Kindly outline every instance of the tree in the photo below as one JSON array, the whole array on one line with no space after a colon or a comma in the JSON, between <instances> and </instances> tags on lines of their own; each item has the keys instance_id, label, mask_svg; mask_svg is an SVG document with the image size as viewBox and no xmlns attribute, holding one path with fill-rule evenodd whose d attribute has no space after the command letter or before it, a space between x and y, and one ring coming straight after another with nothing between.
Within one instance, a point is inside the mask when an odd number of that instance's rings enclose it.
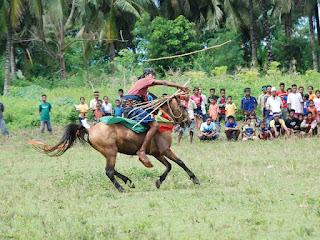
<instances>
[{"instance_id":1,"label":"tree","mask_svg":"<svg viewBox=\"0 0 320 240\"><path fill-rule=\"evenodd\" d=\"M249 6L250 24L250 34L251 50L252 60L251 58L252 64L252 66L256 67L257 65L257 48L255 36L254 23L253 6L253 0L249 0Z\"/></svg>"},{"instance_id":2,"label":"tree","mask_svg":"<svg viewBox=\"0 0 320 240\"><path fill-rule=\"evenodd\" d=\"M317 71L318 71L318 66L317 53L316 49L315 34L314 30L313 15L314 11L310 11L309 16L309 23L310 35L312 50L312 51L313 69Z\"/></svg>"},{"instance_id":3,"label":"tree","mask_svg":"<svg viewBox=\"0 0 320 240\"><path fill-rule=\"evenodd\" d=\"M149 15L144 15L136 24L134 32L138 46L142 53L142 58L156 58L175 55L178 54L185 53L200 49L201 45L197 39L197 35L194 28L195 24L188 21L184 16L180 16L174 20L167 20L161 17L156 17L151 23ZM187 69L193 65L193 56L186 56L177 58L150 62L150 65L160 70L179 69L183 70Z\"/></svg>"},{"instance_id":4,"label":"tree","mask_svg":"<svg viewBox=\"0 0 320 240\"><path fill-rule=\"evenodd\" d=\"M268 0L261 0L263 15L263 23L264 29L266 36L267 47L268 61L269 65L273 60L272 56L271 39L271 33L268 18Z\"/></svg>"}]
</instances>

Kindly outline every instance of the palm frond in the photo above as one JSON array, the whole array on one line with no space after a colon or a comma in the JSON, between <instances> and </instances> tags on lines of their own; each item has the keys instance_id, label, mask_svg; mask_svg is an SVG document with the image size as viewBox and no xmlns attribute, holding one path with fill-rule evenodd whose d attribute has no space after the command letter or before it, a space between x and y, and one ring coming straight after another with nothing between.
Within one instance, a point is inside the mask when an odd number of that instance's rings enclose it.
<instances>
[{"instance_id":1,"label":"palm frond","mask_svg":"<svg viewBox=\"0 0 320 240\"><path fill-rule=\"evenodd\" d=\"M43 11L43 7L41 1L42 0L28 0L29 7L32 15L38 19L40 19L42 17Z\"/></svg>"},{"instance_id":2,"label":"palm frond","mask_svg":"<svg viewBox=\"0 0 320 240\"><path fill-rule=\"evenodd\" d=\"M115 8L126 13L129 13L135 15L138 19L140 16L140 14L136 9L130 2L131 1L123 0L115 0L114 5Z\"/></svg>"},{"instance_id":3,"label":"palm frond","mask_svg":"<svg viewBox=\"0 0 320 240\"><path fill-rule=\"evenodd\" d=\"M12 28L16 28L19 24L22 16L23 10L24 10L23 5L21 0L12 0L10 1L9 10L9 15L11 26Z\"/></svg>"}]
</instances>

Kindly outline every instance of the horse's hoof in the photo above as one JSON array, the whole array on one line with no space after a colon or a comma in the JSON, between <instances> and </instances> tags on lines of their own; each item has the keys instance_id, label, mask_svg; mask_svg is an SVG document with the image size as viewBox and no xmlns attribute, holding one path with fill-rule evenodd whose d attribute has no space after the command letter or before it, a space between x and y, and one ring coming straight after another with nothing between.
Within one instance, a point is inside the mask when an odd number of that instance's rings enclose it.
<instances>
[{"instance_id":1,"label":"horse's hoof","mask_svg":"<svg viewBox=\"0 0 320 240\"><path fill-rule=\"evenodd\" d=\"M200 186L200 182L198 178L196 177L195 176L192 180L194 184L199 184Z\"/></svg>"},{"instance_id":2,"label":"horse's hoof","mask_svg":"<svg viewBox=\"0 0 320 240\"><path fill-rule=\"evenodd\" d=\"M159 189L161 185L161 182L159 178L156 182L156 187Z\"/></svg>"},{"instance_id":3,"label":"horse's hoof","mask_svg":"<svg viewBox=\"0 0 320 240\"><path fill-rule=\"evenodd\" d=\"M134 183L130 183L129 186L131 188L135 188L135 187Z\"/></svg>"},{"instance_id":4,"label":"horse's hoof","mask_svg":"<svg viewBox=\"0 0 320 240\"><path fill-rule=\"evenodd\" d=\"M122 193L124 192L124 189L121 187L120 188L119 186L118 191Z\"/></svg>"}]
</instances>

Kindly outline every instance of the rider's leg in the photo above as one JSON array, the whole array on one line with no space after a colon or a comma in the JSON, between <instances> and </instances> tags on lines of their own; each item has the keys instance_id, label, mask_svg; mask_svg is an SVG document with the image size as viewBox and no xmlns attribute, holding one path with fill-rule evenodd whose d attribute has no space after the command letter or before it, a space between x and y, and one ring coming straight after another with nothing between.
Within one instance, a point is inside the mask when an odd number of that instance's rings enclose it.
<instances>
[{"instance_id":1,"label":"rider's leg","mask_svg":"<svg viewBox=\"0 0 320 240\"><path fill-rule=\"evenodd\" d=\"M150 168L154 167L153 166L146 154L146 150L147 146L151 141L152 137L156 134L159 128L159 124L155 121L153 122L149 122L149 126L150 128L147 133L144 139L141 147L137 152L136 154L139 156L139 160L147 167Z\"/></svg>"}]
</instances>

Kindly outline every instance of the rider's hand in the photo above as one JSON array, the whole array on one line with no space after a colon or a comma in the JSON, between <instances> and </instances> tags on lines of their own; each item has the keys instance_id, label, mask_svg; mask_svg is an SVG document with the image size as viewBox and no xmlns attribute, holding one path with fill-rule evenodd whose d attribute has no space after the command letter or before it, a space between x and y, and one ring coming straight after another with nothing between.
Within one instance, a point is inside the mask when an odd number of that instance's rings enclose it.
<instances>
[{"instance_id":1,"label":"rider's hand","mask_svg":"<svg viewBox=\"0 0 320 240\"><path fill-rule=\"evenodd\" d=\"M189 93L191 90L191 88L189 87L181 87L181 90L185 92L185 93Z\"/></svg>"}]
</instances>

